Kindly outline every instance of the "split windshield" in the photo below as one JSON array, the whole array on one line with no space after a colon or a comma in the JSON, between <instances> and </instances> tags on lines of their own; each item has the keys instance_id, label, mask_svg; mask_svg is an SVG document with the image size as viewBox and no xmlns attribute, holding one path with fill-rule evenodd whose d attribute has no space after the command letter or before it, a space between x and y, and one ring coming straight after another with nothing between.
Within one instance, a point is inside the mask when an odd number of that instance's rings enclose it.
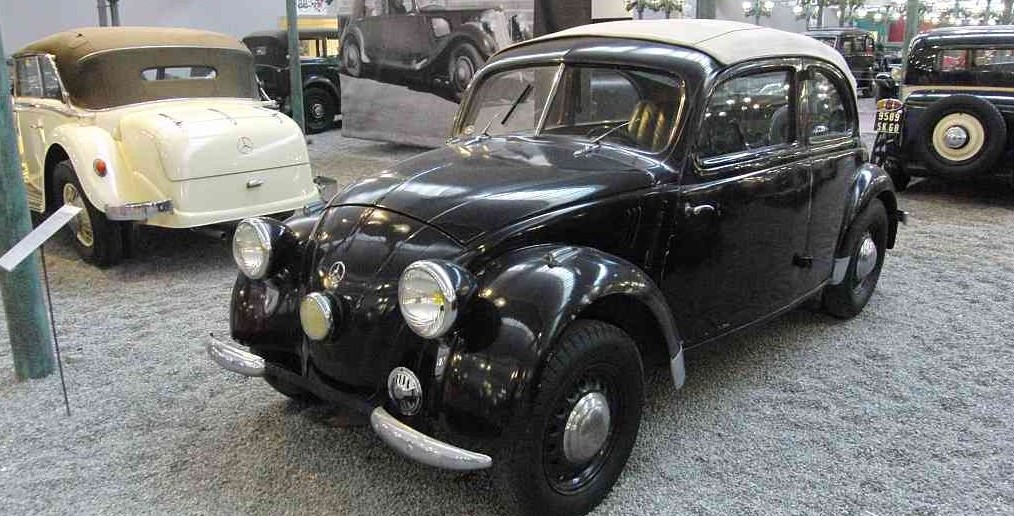
<instances>
[{"instance_id":1,"label":"split windshield","mask_svg":"<svg viewBox=\"0 0 1014 516\"><path fill-rule=\"evenodd\" d=\"M649 152L659 152L667 146L677 125L683 96L682 81L671 75L634 69L606 68L587 66L538 66L500 72L485 79L477 88L465 110L465 115L458 136L463 137L509 135L566 135L588 140L607 142Z\"/></svg>"}]
</instances>

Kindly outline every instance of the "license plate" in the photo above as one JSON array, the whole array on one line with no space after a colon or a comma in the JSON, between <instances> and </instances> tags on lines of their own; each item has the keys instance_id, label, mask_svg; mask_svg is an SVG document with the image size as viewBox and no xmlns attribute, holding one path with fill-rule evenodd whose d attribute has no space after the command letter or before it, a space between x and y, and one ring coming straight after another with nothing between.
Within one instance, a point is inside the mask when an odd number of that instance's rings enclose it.
<instances>
[{"instance_id":1,"label":"license plate","mask_svg":"<svg viewBox=\"0 0 1014 516\"><path fill-rule=\"evenodd\" d=\"M877 110L875 120L875 130L877 133L896 134L900 134L902 115L903 111L900 109L895 109L891 110Z\"/></svg>"}]
</instances>

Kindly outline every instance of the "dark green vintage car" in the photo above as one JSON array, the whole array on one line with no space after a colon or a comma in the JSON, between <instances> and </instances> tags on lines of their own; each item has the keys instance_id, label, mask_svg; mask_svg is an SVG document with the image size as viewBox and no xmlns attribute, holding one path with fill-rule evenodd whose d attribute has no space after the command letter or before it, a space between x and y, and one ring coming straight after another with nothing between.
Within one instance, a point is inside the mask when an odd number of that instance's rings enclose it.
<instances>
[{"instance_id":1,"label":"dark green vintage car","mask_svg":"<svg viewBox=\"0 0 1014 516\"><path fill-rule=\"evenodd\" d=\"M335 29L301 29L299 33L300 47L300 63L303 85L303 95L306 129L307 133L317 133L335 127L341 111L341 90L338 58L339 48L339 31ZM291 112L290 101L291 92L289 76L289 54L287 32L280 30L255 32L243 38L243 42L254 55L258 79L266 94L287 112Z\"/></svg>"}]
</instances>

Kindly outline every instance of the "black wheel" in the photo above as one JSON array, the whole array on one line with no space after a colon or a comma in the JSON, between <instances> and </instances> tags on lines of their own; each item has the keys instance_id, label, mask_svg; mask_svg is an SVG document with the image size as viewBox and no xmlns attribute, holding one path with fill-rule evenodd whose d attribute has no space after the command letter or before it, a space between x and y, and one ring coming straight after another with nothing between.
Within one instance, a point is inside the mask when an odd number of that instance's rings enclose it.
<instances>
[{"instance_id":1,"label":"black wheel","mask_svg":"<svg viewBox=\"0 0 1014 516\"><path fill-rule=\"evenodd\" d=\"M914 139L916 152L928 169L942 176L955 178L983 172L994 166L1005 150L1007 138L1007 129L1002 113L991 103L973 95L952 95L930 105L919 118L920 128Z\"/></svg>"},{"instance_id":2,"label":"black wheel","mask_svg":"<svg viewBox=\"0 0 1014 516\"><path fill-rule=\"evenodd\" d=\"M881 201L875 199L855 218L848 230L840 252L836 256L850 256L850 261L842 283L828 286L824 292L824 307L831 314L840 318L850 318L862 311L872 295L878 281L886 251L888 224L886 209Z\"/></svg>"},{"instance_id":3,"label":"black wheel","mask_svg":"<svg viewBox=\"0 0 1014 516\"><path fill-rule=\"evenodd\" d=\"M461 100L464 93L475 74L483 64L484 60L479 52L472 44L463 42L459 44L450 54L448 71L451 89L454 96L457 100Z\"/></svg>"},{"instance_id":4,"label":"black wheel","mask_svg":"<svg viewBox=\"0 0 1014 516\"><path fill-rule=\"evenodd\" d=\"M566 330L549 356L533 398L523 407L496 469L497 483L507 502L526 513L559 515L584 514L598 504L609 492L622 471L636 440L643 402L643 369L638 349L630 337L619 328L599 321L577 320Z\"/></svg>"},{"instance_id":5,"label":"black wheel","mask_svg":"<svg viewBox=\"0 0 1014 516\"><path fill-rule=\"evenodd\" d=\"M305 90L304 97L304 104L305 120L307 133L312 134L321 132L329 129L333 127L335 118L338 112L338 107L335 98L328 92L320 88L313 87Z\"/></svg>"},{"instance_id":6,"label":"black wheel","mask_svg":"<svg viewBox=\"0 0 1014 516\"><path fill-rule=\"evenodd\" d=\"M892 180L896 191L902 191L906 190L912 178L904 169L898 158L899 149L897 142L898 135L879 133L876 136L870 158L871 162L883 168Z\"/></svg>"},{"instance_id":7,"label":"black wheel","mask_svg":"<svg viewBox=\"0 0 1014 516\"><path fill-rule=\"evenodd\" d=\"M123 224L108 220L103 213L96 209L86 197L70 161L65 160L55 165L53 173L54 181L54 205L59 206L67 204L82 208L81 213L69 222L66 227L77 251L86 262L102 267L114 265L122 261L124 239Z\"/></svg>"},{"instance_id":8,"label":"black wheel","mask_svg":"<svg viewBox=\"0 0 1014 516\"><path fill-rule=\"evenodd\" d=\"M292 384L283 379L273 375L265 375L264 380L274 389L278 392L297 402L307 404L317 404L321 401L317 396L306 390Z\"/></svg>"},{"instance_id":9,"label":"black wheel","mask_svg":"<svg viewBox=\"0 0 1014 516\"><path fill-rule=\"evenodd\" d=\"M341 51L341 59L344 71L349 75L353 77L361 77L363 72L363 64L361 50L357 42L354 37L350 37L343 45Z\"/></svg>"}]
</instances>

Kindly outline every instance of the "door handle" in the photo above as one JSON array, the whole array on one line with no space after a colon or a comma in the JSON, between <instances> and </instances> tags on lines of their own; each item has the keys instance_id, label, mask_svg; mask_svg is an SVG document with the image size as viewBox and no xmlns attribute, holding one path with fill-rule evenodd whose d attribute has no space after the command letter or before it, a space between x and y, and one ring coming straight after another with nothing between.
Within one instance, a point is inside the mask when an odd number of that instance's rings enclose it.
<instances>
[{"instance_id":1,"label":"door handle","mask_svg":"<svg viewBox=\"0 0 1014 516\"><path fill-rule=\"evenodd\" d=\"M29 128L33 130L36 130L41 129L44 127L40 124L29 124Z\"/></svg>"},{"instance_id":2,"label":"door handle","mask_svg":"<svg viewBox=\"0 0 1014 516\"><path fill-rule=\"evenodd\" d=\"M718 208L715 206L710 204L690 205L689 203L684 206L684 213L687 218L696 217L702 217L706 216L711 217L718 214Z\"/></svg>"}]
</instances>

